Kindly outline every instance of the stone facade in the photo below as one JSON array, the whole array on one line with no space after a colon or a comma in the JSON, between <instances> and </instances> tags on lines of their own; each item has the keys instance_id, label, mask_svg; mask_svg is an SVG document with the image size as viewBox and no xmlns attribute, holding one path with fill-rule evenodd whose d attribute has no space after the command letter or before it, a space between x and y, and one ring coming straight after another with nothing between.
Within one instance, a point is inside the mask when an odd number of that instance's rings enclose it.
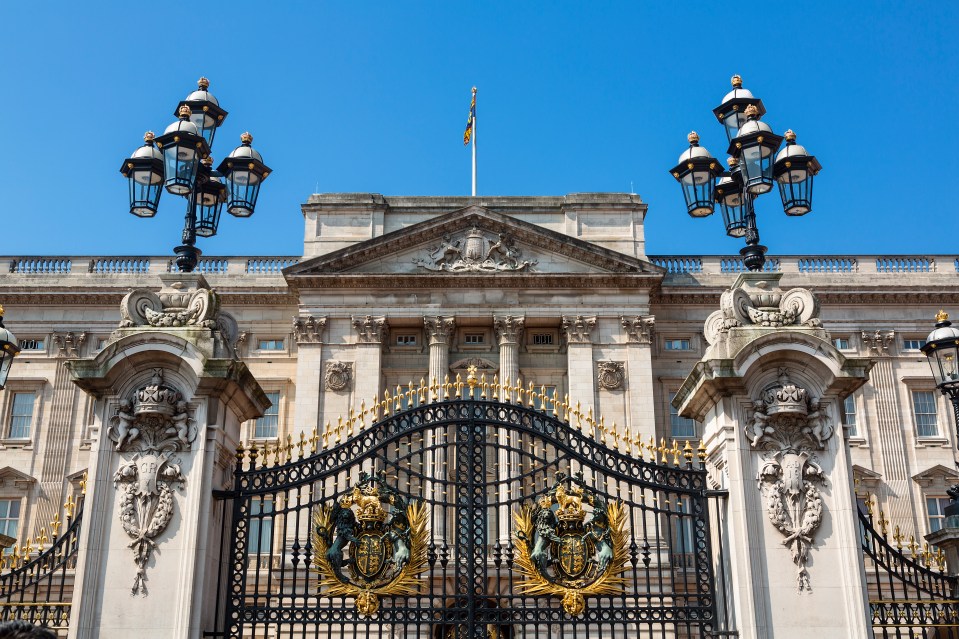
<instances>
[{"instance_id":1,"label":"stone facade","mask_svg":"<svg viewBox=\"0 0 959 639\"><path fill-rule=\"evenodd\" d=\"M302 207L305 218L304 258L204 258L198 268L212 287L225 320L222 348L234 350L266 393L278 399L274 418L243 423L241 440L298 438L400 385L465 372L467 368L547 389L645 440L700 439L703 427L671 413L670 399L709 347L707 321L743 267L739 257L647 256L643 228L646 206L635 194L575 194L562 197L385 197L374 194L313 194ZM801 286L818 295L822 329L843 356L873 361L869 381L831 415L844 436L861 491L874 493L893 524L921 536L930 531L929 499L941 498L959 476L954 469L955 433L946 401L936 392L917 342L926 336L940 307L959 311L959 260L955 257L781 257L769 259L784 291ZM93 357L122 338L120 324L140 320L121 313L121 301L133 289L158 291L170 258L7 258L1 263L0 300L6 310L6 324L25 344L0 399L0 498L21 502L17 531L21 543L54 518L91 464L93 432L104 407L73 385L66 361ZM22 396L20 414L13 413L17 396ZM32 397L29 413L24 416L23 403Z\"/></svg>"}]
</instances>

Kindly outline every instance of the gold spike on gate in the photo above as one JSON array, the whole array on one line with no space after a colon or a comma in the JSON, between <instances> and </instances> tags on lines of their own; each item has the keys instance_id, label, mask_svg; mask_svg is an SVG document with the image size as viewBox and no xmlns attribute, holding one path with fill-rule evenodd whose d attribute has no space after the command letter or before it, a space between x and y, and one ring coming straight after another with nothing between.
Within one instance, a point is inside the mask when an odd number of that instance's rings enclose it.
<instances>
[{"instance_id":1,"label":"gold spike on gate","mask_svg":"<svg viewBox=\"0 0 959 639\"><path fill-rule=\"evenodd\" d=\"M707 458L707 450L702 440L700 440L699 445L697 451L698 457L701 464L704 464Z\"/></svg>"},{"instance_id":2,"label":"gold spike on gate","mask_svg":"<svg viewBox=\"0 0 959 639\"><path fill-rule=\"evenodd\" d=\"M686 440L683 449L683 456L687 464L691 464L694 456L694 452L689 440Z\"/></svg>"},{"instance_id":3,"label":"gold spike on gate","mask_svg":"<svg viewBox=\"0 0 959 639\"><path fill-rule=\"evenodd\" d=\"M430 400L433 404L439 401L439 392L438 394L439 386L438 381L435 376L431 378L430 391Z\"/></svg>"},{"instance_id":4,"label":"gold spike on gate","mask_svg":"<svg viewBox=\"0 0 959 639\"><path fill-rule=\"evenodd\" d=\"M451 399L452 384L451 383L449 374L445 374L444 378L443 389L443 399L447 401Z\"/></svg>"},{"instance_id":5,"label":"gold spike on gate","mask_svg":"<svg viewBox=\"0 0 959 639\"><path fill-rule=\"evenodd\" d=\"M55 513L54 519L51 521L50 525L52 537L55 541L58 536L61 523L59 513Z\"/></svg>"}]
</instances>

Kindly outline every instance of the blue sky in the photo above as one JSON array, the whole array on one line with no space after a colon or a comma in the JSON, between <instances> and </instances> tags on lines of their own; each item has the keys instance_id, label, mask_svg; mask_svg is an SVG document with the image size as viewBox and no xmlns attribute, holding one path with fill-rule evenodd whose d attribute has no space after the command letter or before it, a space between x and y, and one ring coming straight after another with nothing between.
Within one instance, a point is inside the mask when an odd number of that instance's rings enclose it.
<instances>
[{"instance_id":1,"label":"blue sky","mask_svg":"<svg viewBox=\"0 0 959 639\"><path fill-rule=\"evenodd\" d=\"M470 186L470 153L461 143L472 85L478 86L479 195L553 195L584 191L627 191L631 188L650 204L646 227L649 254L725 254L737 252L743 242L724 236L718 214L701 221L687 217L679 188L668 173L694 128L714 155L725 157L725 136L711 113L729 87L729 76L738 72L769 110L764 119L779 133L790 127L824 166L815 186L814 211L803 218L785 218L775 192L759 200L761 238L773 254L957 253L956 193L959 158L953 138L959 118L958 2L861 3L815 2L743 4L733 13L729 3L602 2L235 2L225 3L7 3L0 26L0 106L5 124L0 159L0 219L17 237L0 251L7 254L169 254L180 237L184 200L165 193L156 219L140 220L127 213L127 187L118 169L149 129L162 133L178 103L204 74L229 116L217 135L213 156L223 158L247 129L274 172L264 185L256 215L244 221L224 215L218 236L198 243L206 255L299 254L303 248L300 204L313 192L376 192L388 195L468 195Z\"/></svg>"}]
</instances>

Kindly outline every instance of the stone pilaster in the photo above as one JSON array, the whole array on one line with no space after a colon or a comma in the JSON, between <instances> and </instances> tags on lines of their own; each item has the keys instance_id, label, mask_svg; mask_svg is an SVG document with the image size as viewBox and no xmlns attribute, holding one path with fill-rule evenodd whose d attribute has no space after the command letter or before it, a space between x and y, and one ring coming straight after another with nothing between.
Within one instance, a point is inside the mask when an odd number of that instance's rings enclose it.
<instances>
[{"instance_id":1,"label":"stone pilaster","mask_svg":"<svg viewBox=\"0 0 959 639\"><path fill-rule=\"evenodd\" d=\"M569 395L571 405L581 404L581 409L584 414L596 405L596 376L594 372L592 334L597 322L596 317L587 317L581 316L569 317L563 316L561 324L567 344Z\"/></svg>"},{"instance_id":2,"label":"stone pilaster","mask_svg":"<svg viewBox=\"0 0 959 639\"><path fill-rule=\"evenodd\" d=\"M383 343L388 333L388 323L385 317L366 316L361 318L353 317L351 322L356 334L356 347L354 397L354 403L357 410L361 402L366 402L368 406L372 400L379 397L382 391L381 385L382 371L382 349Z\"/></svg>"},{"instance_id":3,"label":"stone pilaster","mask_svg":"<svg viewBox=\"0 0 959 639\"><path fill-rule=\"evenodd\" d=\"M651 357L655 318L651 316L620 317L626 337L626 356L627 390L628 398L627 427L645 442L655 438L655 404Z\"/></svg>"},{"instance_id":4,"label":"stone pilaster","mask_svg":"<svg viewBox=\"0 0 959 639\"><path fill-rule=\"evenodd\" d=\"M508 380L510 386L515 386L519 380L519 348L525 327L525 318L508 315L494 316L494 329L498 340L500 359L500 381L505 387ZM511 536L510 516L509 509L505 506L509 501L510 490L515 491L519 488L518 482L512 481L508 483L504 481L499 486L499 501L501 505L498 509L497 543L503 546L509 545ZM500 478L516 477L519 455L499 448L497 462ZM510 435L509 430L500 428L496 434L503 442ZM505 391L501 395L504 401L510 401L509 393Z\"/></svg>"},{"instance_id":5,"label":"stone pilaster","mask_svg":"<svg viewBox=\"0 0 959 639\"><path fill-rule=\"evenodd\" d=\"M449 371L449 345L455 329L455 318L440 316L427 316L423 319L429 347L429 376L427 381L431 385L435 383L442 384Z\"/></svg>"},{"instance_id":6,"label":"stone pilaster","mask_svg":"<svg viewBox=\"0 0 959 639\"><path fill-rule=\"evenodd\" d=\"M494 327L499 346L500 356L500 379L504 384L507 379L514 386L517 382L519 371L519 347L525 327L525 318L508 315L494 317Z\"/></svg>"},{"instance_id":7,"label":"stone pilaster","mask_svg":"<svg viewBox=\"0 0 959 639\"><path fill-rule=\"evenodd\" d=\"M323 337L327 323L327 317L308 314L293 318L293 337L297 345L297 360L294 417L292 433L295 440L302 431L308 439L315 427L320 433L323 425L319 423L320 392L321 384L321 368L323 353Z\"/></svg>"}]
</instances>

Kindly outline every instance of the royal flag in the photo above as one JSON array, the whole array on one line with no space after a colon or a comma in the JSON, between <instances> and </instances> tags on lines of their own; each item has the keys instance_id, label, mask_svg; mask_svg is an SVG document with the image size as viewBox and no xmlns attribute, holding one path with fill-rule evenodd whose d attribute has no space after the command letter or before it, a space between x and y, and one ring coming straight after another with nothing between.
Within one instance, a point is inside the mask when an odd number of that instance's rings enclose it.
<instances>
[{"instance_id":1,"label":"royal flag","mask_svg":"<svg viewBox=\"0 0 959 639\"><path fill-rule=\"evenodd\" d=\"M476 89L473 87L470 109L467 123L463 138L464 140L464 145L469 145L470 142L473 135L476 105Z\"/></svg>"}]
</instances>

